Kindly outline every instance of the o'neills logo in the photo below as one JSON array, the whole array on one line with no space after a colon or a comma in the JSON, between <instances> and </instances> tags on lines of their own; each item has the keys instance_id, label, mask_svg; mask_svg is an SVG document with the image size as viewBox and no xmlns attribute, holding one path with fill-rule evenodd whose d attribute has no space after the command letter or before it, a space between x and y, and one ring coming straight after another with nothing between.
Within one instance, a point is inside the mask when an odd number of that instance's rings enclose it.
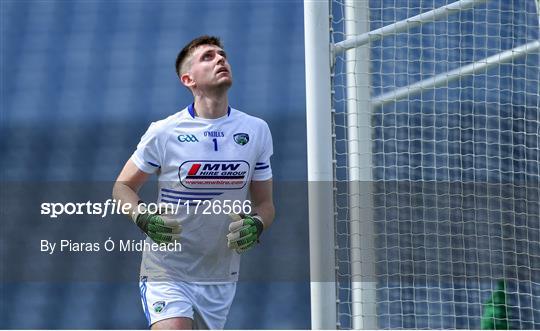
<instances>
[{"instance_id":1,"label":"o'neills logo","mask_svg":"<svg viewBox=\"0 0 540 331\"><path fill-rule=\"evenodd\" d=\"M248 162L242 160L210 161L202 160L200 161L185 161L179 168L179 175L180 181L184 187L191 189L239 189L245 186L250 168Z\"/></svg>"}]
</instances>

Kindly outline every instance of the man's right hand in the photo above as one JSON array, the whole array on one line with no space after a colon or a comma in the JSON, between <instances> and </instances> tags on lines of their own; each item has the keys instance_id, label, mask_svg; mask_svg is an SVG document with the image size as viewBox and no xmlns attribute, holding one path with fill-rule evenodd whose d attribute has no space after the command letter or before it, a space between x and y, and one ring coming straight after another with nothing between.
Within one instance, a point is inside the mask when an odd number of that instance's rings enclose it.
<instances>
[{"instance_id":1,"label":"man's right hand","mask_svg":"<svg viewBox=\"0 0 540 331\"><path fill-rule=\"evenodd\" d=\"M168 213L150 213L140 204L137 211L132 214L132 219L140 229L154 241L159 244L164 243L171 243L176 241L180 241L180 235L182 228L178 221L168 216Z\"/></svg>"}]
</instances>

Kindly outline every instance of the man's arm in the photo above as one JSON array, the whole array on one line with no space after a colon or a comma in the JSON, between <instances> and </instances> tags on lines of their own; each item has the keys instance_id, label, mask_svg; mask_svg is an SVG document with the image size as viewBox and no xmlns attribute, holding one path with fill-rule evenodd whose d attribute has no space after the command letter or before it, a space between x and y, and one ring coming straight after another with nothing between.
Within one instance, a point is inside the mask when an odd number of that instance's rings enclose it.
<instances>
[{"instance_id":1,"label":"man's arm","mask_svg":"<svg viewBox=\"0 0 540 331\"><path fill-rule=\"evenodd\" d=\"M150 175L140 170L130 159L126 163L119 175L113 187L113 198L122 206L128 203L131 208L129 210L131 216L135 212L140 199L138 193L139 190L148 179Z\"/></svg>"},{"instance_id":2,"label":"man's arm","mask_svg":"<svg viewBox=\"0 0 540 331\"><path fill-rule=\"evenodd\" d=\"M252 181L250 186L250 190L251 200L253 206L253 210L256 214L262 218L263 224L265 230L269 228L273 221L275 214L275 210L273 202L272 191L272 179L268 180L262 181Z\"/></svg>"},{"instance_id":3,"label":"man's arm","mask_svg":"<svg viewBox=\"0 0 540 331\"><path fill-rule=\"evenodd\" d=\"M129 159L120 174L113 188L113 197L122 206L129 204L129 208L124 209L129 211L129 216L136 225L156 243L170 243L174 241L180 241L181 225L173 219L169 218L161 211L154 213L148 212L144 206L139 207L138 203L140 199L138 193L139 189L148 179L150 175L142 171L133 162Z\"/></svg>"}]
</instances>

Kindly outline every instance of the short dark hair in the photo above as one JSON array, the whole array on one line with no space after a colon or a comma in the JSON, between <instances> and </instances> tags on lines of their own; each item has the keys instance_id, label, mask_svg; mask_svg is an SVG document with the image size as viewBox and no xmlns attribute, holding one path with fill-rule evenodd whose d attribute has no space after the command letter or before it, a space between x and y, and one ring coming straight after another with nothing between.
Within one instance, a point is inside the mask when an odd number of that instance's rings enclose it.
<instances>
[{"instance_id":1,"label":"short dark hair","mask_svg":"<svg viewBox=\"0 0 540 331\"><path fill-rule=\"evenodd\" d=\"M190 42L184 46L177 56L175 64L175 69L178 77L180 73L181 68L185 61L193 52L196 48L202 45L214 45L223 48L220 38L213 36L204 35L194 39Z\"/></svg>"}]
</instances>

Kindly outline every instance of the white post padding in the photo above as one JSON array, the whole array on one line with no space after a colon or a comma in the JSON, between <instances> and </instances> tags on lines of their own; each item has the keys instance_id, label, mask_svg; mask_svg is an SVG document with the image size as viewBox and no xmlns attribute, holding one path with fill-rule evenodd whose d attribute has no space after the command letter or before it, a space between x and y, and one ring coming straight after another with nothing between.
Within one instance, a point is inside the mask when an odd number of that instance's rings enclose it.
<instances>
[{"instance_id":1,"label":"white post padding","mask_svg":"<svg viewBox=\"0 0 540 331\"><path fill-rule=\"evenodd\" d=\"M330 41L329 37L330 27L328 1L311 1L305 0L304 5L306 97L307 145L308 177L309 222L310 264L311 308L312 329L336 329L336 293L335 270L334 219L333 165L331 94L330 57Z\"/></svg>"}]
</instances>

